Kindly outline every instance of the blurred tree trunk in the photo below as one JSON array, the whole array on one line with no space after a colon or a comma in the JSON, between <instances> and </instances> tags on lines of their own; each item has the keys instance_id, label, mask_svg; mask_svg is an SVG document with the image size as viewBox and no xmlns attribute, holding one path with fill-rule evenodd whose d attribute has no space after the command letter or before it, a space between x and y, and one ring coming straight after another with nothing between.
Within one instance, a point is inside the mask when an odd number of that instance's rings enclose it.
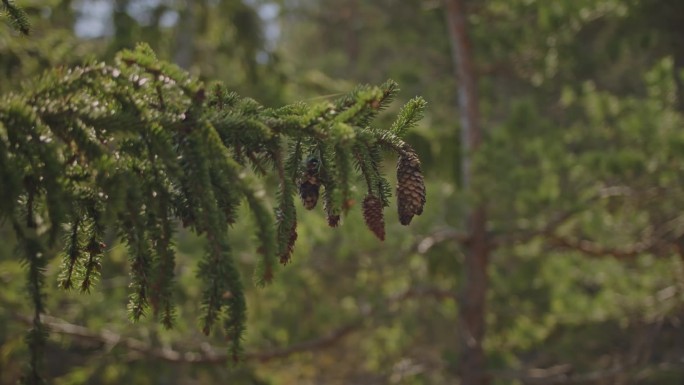
<instances>
[{"instance_id":1,"label":"blurred tree trunk","mask_svg":"<svg viewBox=\"0 0 684 385\"><path fill-rule=\"evenodd\" d=\"M174 63L187 70L192 65L194 57L194 43L196 30L195 15L195 6L194 1L185 1L184 7L180 13L179 26L176 37L176 50L173 56Z\"/></svg>"},{"instance_id":2,"label":"blurred tree trunk","mask_svg":"<svg viewBox=\"0 0 684 385\"><path fill-rule=\"evenodd\" d=\"M636 22L645 23L639 26L655 31L660 41L664 43L663 52L672 56L673 62L673 73L676 90L676 106L678 110L684 112L684 2L675 2L667 0L652 0L638 5L635 13L639 15Z\"/></svg>"},{"instance_id":3,"label":"blurred tree trunk","mask_svg":"<svg viewBox=\"0 0 684 385\"><path fill-rule=\"evenodd\" d=\"M73 8L74 7L73 0L61 0L56 4L52 10L53 14L52 13L51 19L56 27L61 28L70 29L74 29L75 19L75 14Z\"/></svg>"},{"instance_id":4,"label":"blurred tree trunk","mask_svg":"<svg viewBox=\"0 0 684 385\"><path fill-rule=\"evenodd\" d=\"M112 19L114 30L114 34L112 43L108 48L109 56L113 56L122 49L130 48L132 44L136 41L136 37L139 27L136 21L128 12L128 8L131 2L130 0L117 0L113 3L114 5Z\"/></svg>"},{"instance_id":5,"label":"blurred tree trunk","mask_svg":"<svg viewBox=\"0 0 684 385\"><path fill-rule=\"evenodd\" d=\"M467 214L466 227L469 234L469 241L465 245L464 273L459 306L460 323L461 375L463 385L482 385L487 383L485 355L482 344L485 332L485 310L488 281L487 271L489 248L486 235L486 220L485 207L481 202L475 207L471 208ZM465 192L472 192L472 157L482 141L479 111L479 105L476 75L473 66L473 56L472 49L467 33L467 21L462 0L446 0L446 10L455 69L458 80L458 100L461 125L462 167L462 185Z\"/></svg>"},{"instance_id":6,"label":"blurred tree trunk","mask_svg":"<svg viewBox=\"0 0 684 385\"><path fill-rule=\"evenodd\" d=\"M670 32L672 44L674 78L677 92L677 108L680 112L684 112L684 31L684 16L680 13L684 8L680 3L679 12L675 13L670 17L674 19L670 24L671 28Z\"/></svg>"},{"instance_id":7,"label":"blurred tree trunk","mask_svg":"<svg viewBox=\"0 0 684 385\"><path fill-rule=\"evenodd\" d=\"M353 0L349 2L347 12L345 12L345 16L348 26L347 30L346 47L349 62L352 68L357 68L357 64L359 53L359 22L360 18L357 0Z\"/></svg>"}]
</instances>

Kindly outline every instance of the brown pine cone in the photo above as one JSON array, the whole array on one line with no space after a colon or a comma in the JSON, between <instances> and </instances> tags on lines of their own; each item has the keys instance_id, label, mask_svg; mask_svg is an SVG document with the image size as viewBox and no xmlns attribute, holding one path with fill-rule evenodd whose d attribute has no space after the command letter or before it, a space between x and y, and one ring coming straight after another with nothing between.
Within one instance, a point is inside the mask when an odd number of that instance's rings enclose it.
<instances>
[{"instance_id":1,"label":"brown pine cone","mask_svg":"<svg viewBox=\"0 0 684 385\"><path fill-rule=\"evenodd\" d=\"M299 194L303 204L306 209L311 210L316 206L318 201L321 182L319 176L319 167L320 163L318 159L314 157L309 157L306 162L305 167L300 176L299 181Z\"/></svg>"},{"instance_id":2,"label":"brown pine cone","mask_svg":"<svg viewBox=\"0 0 684 385\"><path fill-rule=\"evenodd\" d=\"M384 241L385 237L385 226L383 214L383 203L379 198L373 195L367 195L362 204L363 214L365 222L368 227L380 240Z\"/></svg>"},{"instance_id":3,"label":"brown pine cone","mask_svg":"<svg viewBox=\"0 0 684 385\"><path fill-rule=\"evenodd\" d=\"M421 163L415 151L407 144L402 147L403 151L400 155L397 166L397 186L398 208L399 218L402 225L408 225L411 221L414 215L418 215L422 214L424 205L426 201L426 193L423 175L421 169Z\"/></svg>"},{"instance_id":4,"label":"brown pine cone","mask_svg":"<svg viewBox=\"0 0 684 385\"><path fill-rule=\"evenodd\" d=\"M301 199L304 206L307 210L312 210L317 204L318 199L319 195L320 184L310 182L309 180L305 180L300 183L299 188L299 194Z\"/></svg>"}]
</instances>

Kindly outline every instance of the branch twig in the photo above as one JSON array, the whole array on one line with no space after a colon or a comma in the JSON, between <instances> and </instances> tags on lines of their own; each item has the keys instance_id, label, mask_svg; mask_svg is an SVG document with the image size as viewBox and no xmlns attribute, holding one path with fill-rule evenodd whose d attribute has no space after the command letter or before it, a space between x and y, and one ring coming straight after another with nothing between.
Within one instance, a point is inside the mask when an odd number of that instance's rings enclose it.
<instances>
[{"instance_id":1,"label":"branch twig","mask_svg":"<svg viewBox=\"0 0 684 385\"><path fill-rule=\"evenodd\" d=\"M529 242L537 236L543 236L551 234L575 215L578 211L567 211L557 215L548 222L544 227L527 231L523 231L497 237L492 242L495 247L518 244Z\"/></svg>"},{"instance_id":2,"label":"branch twig","mask_svg":"<svg viewBox=\"0 0 684 385\"><path fill-rule=\"evenodd\" d=\"M578 251L588 256L597 257L611 256L617 259L631 259L643 253L653 250L658 245L651 240L638 242L634 244L620 248L612 248L603 246L592 241L580 239L574 239L553 234L547 234L548 241L553 246Z\"/></svg>"},{"instance_id":3,"label":"branch twig","mask_svg":"<svg viewBox=\"0 0 684 385\"><path fill-rule=\"evenodd\" d=\"M611 378L621 374L633 372L639 375L646 372L670 370L680 369L684 367L684 357L675 360L646 364L639 366L619 364L609 368L600 369L584 373L572 374L572 365L560 365L547 369L532 369L524 372L506 371L489 371L490 377L508 380L518 380L526 384L534 385L539 384L549 385L558 384L579 384L590 383Z\"/></svg>"},{"instance_id":4,"label":"branch twig","mask_svg":"<svg viewBox=\"0 0 684 385\"><path fill-rule=\"evenodd\" d=\"M455 241L461 244L469 243L470 237L466 232L457 230L452 228L447 228L443 229L437 230L421 239L417 241L412 249L416 251L420 254L424 254L433 247L441 243L449 241Z\"/></svg>"},{"instance_id":5,"label":"branch twig","mask_svg":"<svg viewBox=\"0 0 684 385\"><path fill-rule=\"evenodd\" d=\"M70 323L59 318L43 315L41 319L45 326L53 333L65 335L76 339L106 345L109 349L119 347L131 352L140 354L144 358L176 363L195 364L201 363L206 364L219 364L226 363L231 357L226 350L204 344L199 352L176 350L170 347L158 347L131 337L126 337L108 330L94 331L83 326ZM254 352L249 352L244 355L244 360L263 362L285 357L296 353L323 349L333 345L357 329L361 327L361 321L357 320L332 331L321 337L299 343L283 348ZM23 322L32 322L29 317L17 315L15 317Z\"/></svg>"},{"instance_id":6,"label":"branch twig","mask_svg":"<svg viewBox=\"0 0 684 385\"><path fill-rule=\"evenodd\" d=\"M83 326L70 323L64 320L51 316L41 315L41 319L45 326L53 333L65 335L80 340L101 344L109 348L120 347L130 352L137 353L144 358L176 363L195 364L222 364L232 359L225 350L205 344L201 347L200 351L181 351L168 347L155 346L143 341L106 330L94 331ZM245 353L243 357L247 361L266 362L299 353L325 349L333 346L355 331L363 327L363 321L380 308L375 308L362 314L354 321L333 330L323 336L291 345L286 347ZM410 288L387 299L387 304L397 303L410 299L428 297L444 300L457 298L456 294L450 291L432 287ZM16 314L15 318L25 323L31 323L33 318Z\"/></svg>"}]
</instances>

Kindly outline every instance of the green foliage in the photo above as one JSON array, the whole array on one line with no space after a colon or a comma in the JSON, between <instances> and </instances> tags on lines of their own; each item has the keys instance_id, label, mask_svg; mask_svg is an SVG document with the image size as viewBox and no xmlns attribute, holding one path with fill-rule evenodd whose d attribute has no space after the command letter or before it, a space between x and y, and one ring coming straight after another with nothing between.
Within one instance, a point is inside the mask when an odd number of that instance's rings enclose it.
<instances>
[{"instance_id":1,"label":"green foliage","mask_svg":"<svg viewBox=\"0 0 684 385\"><path fill-rule=\"evenodd\" d=\"M408 1L363 2L342 0L333 11L315 1L301 1L285 7L298 18L284 18L284 53L297 69L295 76L299 92L335 92L341 85L326 78L381 80L385 73L400 81L404 90L417 90L430 104L429 115L405 133L427 167L430 205L440 212L426 212L410 238L386 243L387 250L374 250L370 243L349 253L369 264L349 268L359 285L369 288L357 296L370 302L376 292L397 293L402 284L457 289L462 283L452 279L460 274L463 252L458 240L437 241L447 227L456 233L463 227L463 206L486 204L488 234L494 245L489 269L491 288L488 294L486 351L493 384L564 381L589 382L569 373L542 379L526 379L535 369L567 366L575 373L606 374L595 383L640 381L651 384L682 382L662 365L681 352L667 341L683 331L675 324L682 314L679 238L684 234L682 223L681 80L681 5L666 1L595 0L564 2L490 0L465 3L479 87L484 141L474 156L474 194L464 194L453 181L460 180L461 156L453 63L440 2ZM329 354L336 359L346 359L360 342L367 345L358 361L345 365L364 367L350 373L319 360L300 359L300 367L316 365L316 373L326 372L326 381L354 381L359 372L400 383L456 383L461 360L455 343L454 320L460 317L449 299L433 306L402 301L402 310L385 319L376 315L361 337ZM387 263L393 253L412 261L407 271L388 271L363 259L366 253ZM338 253L322 239L311 249ZM616 361L624 364L625 372L612 376L608 375ZM368 281L373 274L386 274L384 280ZM673 298L657 299L676 290ZM416 367L417 375L401 372ZM338 293L321 301L335 301ZM559 240L575 241L564 247Z\"/></svg>"},{"instance_id":2,"label":"green foliage","mask_svg":"<svg viewBox=\"0 0 684 385\"><path fill-rule=\"evenodd\" d=\"M28 35L30 31L30 23L27 16L26 12L16 5L13 0L3 0L0 4L0 9L1 11L0 16L4 16L8 17L10 22L15 29L25 35Z\"/></svg>"},{"instance_id":3,"label":"green foliage","mask_svg":"<svg viewBox=\"0 0 684 385\"><path fill-rule=\"evenodd\" d=\"M41 378L42 358L47 338L47 332L41 322L40 316L44 311L44 296L43 289L45 285L44 273L47 259L46 251L40 241L36 229L34 206L34 197L35 191L30 188L27 194L26 211L26 224L22 225L15 219L12 224L18 240L18 253L23 259L23 263L27 266L28 274L27 279L28 293L34 309L34 315L32 321L32 327L26 335L26 341L30 354L23 380L24 384L41 384L45 381Z\"/></svg>"},{"instance_id":4,"label":"green foliage","mask_svg":"<svg viewBox=\"0 0 684 385\"><path fill-rule=\"evenodd\" d=\"M238 206L243 198L254 215L261 259L255 273L256 283L262 285L272 281L276 260L289 261L296 234L296 221L292 197L295 175L305 155L301 148L310 148L320 156L328 213L340 213L349 208L352 156L371 166L358 170L369 180L381 180L377 154L382 143L390 136L393 143L403 145L402 140L383 129L369 130L368 125L398 89L392 81L381 87L364 86L334 102L311 106L300 104L273 110L228 92L219 84L205 91L204 85L174 66L157 60L148 46L140 45L136 50L120 52L114 66L96 63L67 70L61 69L49 72L23 93L5 95L0 108L0 172L7 177L6 200L0 215L17 223L23 210L31 228L41 227L50 246L63 226L65 237L60 287L88 292L99 277L106 229L113 229L128 249L131 280L128 310L131 319L138 322L150 306L166 327L171 326L174 315L172 292L175 252L173 245L174 221L205 237L207 247L197 273L202 283L202 329L207 335L214 324L221 320L233 360L239 360L247 313L244 291L229 237L229 227L238 221ZM32 248L40 238L27 238L18 223L16 233L25 248L36 315L36 329L40 329L43 252ZM280 180L275 220L256 177L247 172L250 165L257 174L273 172ZM30 346L36 358L42 339L34 337ZM365 152L352 153L353 148L366 148Z\"/></svg>"},{"instance_id":5,"label":"green foliage","mask_svg":"<svg viewBox=\"0 0 684 385\"><path fill-rule=\"evenodd\" d=\"M418 122L423 118L423 112L427 103L420 97L416 97L408 102L402 109L397 119L393 124L391 128L392 132L401 137L405 135L408 130L416 126Z\"/></svg>"},{"instance_id":6,"label":"green foliage","mask_svg":"<svg viewBox=\"0 0 684 385\"><path fill-rule=\"evenodd\" d=\"M6 94L47 68L68 68L92 56L113 60L117 50L147 41L161 59L177 61L181 53L191 53L184 65L197 77L222 80L226 87L207 85L201 114L211 122L247 182L212 186L217 205L237 221L229 225L229 245L220 262L231 259L243 282L252 276L257 285L243 285L249 326L243 333L246 362L236 369L221 365L167 362L129 348L53 332L46 342L44 371L57 383L325 383L455 383L459 377L457 278L462 272L463 250L458 240L466 206L486 203L491 254L485 347L492 384L574 382L668 384L681 384L682 286L681 238L683 227L681 82L681 4L672 0L585 0L561 2L534 0L465 1L479 86L484 140L473 161L475 194L466 194L458 188L461 155L453 64L441 2L417 0L339 1L333 7L318 1L118 1L112 16L112 34L85 40L70 33L82 2L52 0L19 2L32 19L31 39L17 38L10 28L0 28L0 90ZM210 357L205 345L224 346L228 334L219 327L208 338L197 331L203 293L216 287L233 294L225 281L214 286L196 270L212 251L205 233L199 237L174 209L190 206L166 174L173 164L152 163L146 177L122 175L110 183L112 207L125 207L129 183L139 184L143 201L158 183L174 194L150 207L168 216L126 218L146 225L147 248L147 314L135 324L124 323L131 287L128 247L117 240L114 213L99 205L106 226L100 283L88 296L79 294L89 255L86 249L92 223L85 208L91 195L86 190L66 206L56 245L64 238L64 254L46 261L43 309L86 332L119 335L156 350L174 349L182 357ZM10 219L0 232L0 322L0 383L14 383L30 355L22 337L32 322L31 312L21 262L11 251L17 245ZM386 208L396 183L392 165L381 154L401 147L394 126L420 155L431 204L409 230L399 225L396 210L384 211L386 239L382 244L366 228L362 208L367 196L380 196ZM357 81L379 84L389 76L402 84L402 93L366 126L333 120L325 111L339 111L337 96L347 93ZM25 227L26 197L22 168L0 168L0 211L19 211L19 223ZM330 167L316 169L321 188L317 216L303 210L296 195L309 160L322 158ZM265 362L255 358L259 354L312 345L351 324L353 332L321 347ZM130 145L139 140L136 130L157 120L116 113L116 119L100 119L97 124L131 128ZM259 14L276 3L277 38L254 33ZM295 117L279 137L278 153L250 144L273 142L270 118ZM431 105L419 124L402 126L411 121L411 98L420 93ZM73 254L72 291L55 293L53 283L62 281ZM222 296L216 323L229 328L228 299ZM227 90L255 97L267 107L304 99L306 102L270 109ZM37 220L41 241L50 238L45 214ZM159 129L153 139L173 143L172 130ZM14 162L3 136L0 164ZM314 139L326 131L342 142L336 144ZM338 151L351 170L333 167ZM345 210L344 225L331 232L325 222L338 223ZM46 213L44 196L38 194L38 212ZM348 192L334 183L345 178L351 182ZM167 311L175 328L163 328ZM182 92L180 99L190 106L192 97ZM167 99L176 84L161 89ZM67 247L76 230L77 248ZM176 24L160 22L177 14ZM176 164L180 181L186 166ZM275 259L289 266L279 271ZM150 80L136 92L146 92ZM33 82L20 95L29 95Z\"/></svg>"}]
</instances>

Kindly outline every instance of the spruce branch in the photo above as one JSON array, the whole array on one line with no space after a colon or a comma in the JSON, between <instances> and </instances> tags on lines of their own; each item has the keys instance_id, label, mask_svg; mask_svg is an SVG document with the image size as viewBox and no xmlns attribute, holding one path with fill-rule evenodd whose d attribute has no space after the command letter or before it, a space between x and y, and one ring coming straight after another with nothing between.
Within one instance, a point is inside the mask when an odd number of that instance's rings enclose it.
<instances>
[{"instance_id":1,"label":"spruce branch","mask_svg":"<svg viewBox=\"0 0 684 385\"><path fill-rule=\"evenodd\" d=\"M152 228L155 233L153 236L156 240L154 244L154 253L152 273L153 275L150 296L150 301L155 315L161 314L161 322L167 328L172 328L175 315L175 310L173 304L172 292L174 280L175 256L175 252L173 248L173 229L168 210L168 200L163 198L158 200L157 211Z\"/></svg>"},{"instance_id":2,"label":"spruce branch","mask_svg":"<svg viewBox=\"0 0 684 385\"><path fill-rule=\"evenodd\" d=\"M390 128L390 131L399 137L403 137L407 130L415 126L419 120L423 119L423 113L428 103L423 98L419 97L415 97L403 106L397 118Z\"/></svg>"},{"instance_id":3,"label":"spruce branch","mask_svg":"<svg viewBox=\"0 0 684 385\"><path fill-rule=\"evenodd\" d=\"M25 225L22 225L16 216L12 220L13 229L18 241L17 252L21 257L28 268L27 275L27 287L34 311L32 322L32 327L27 333L25 338L29 349L29 360L22 379L22 383L28 385L37 385L46 383L41 375L43 363L43 353L47 340L47 331L42 322L41 315L44 311L44 297L43 288L45 284L45 278L44 274L47 263L47 258L37 230L34 208L35 190L35 185L27 183L26 216Z\"/></svg>"},{"instance_id":4,"label":"spruce branch","mask_svg":"<svg viewBox=\"0 0 684 385\"><path fill-rule=\"evenodd\" d=\"M257 227L256 234L259 246L257 251L260 255L255 272L255 281L258 286L264 286L272 281L276 264L277 248L275 226L274 220L270 210L264 200L265 191L261 189L254 191L249 187L257 183L244 173L237 176L238 184L249 205L250 210L254 216Z\"/></svg>"},{"instance_id":5,"label":"spruce branch","mask_svg":"<svg viewBox=\"0 0 684 385\"><path fill-rule=\"evenodd\" d=\"M105 247L103 240L105 230L100 211L93 202L87 211L87 216L88 220L85 229L87 239L84 250L87 254L87 258L82 259L84 264L83 269L81 287L81 291L88 292L95 281L99 280L101 269L101 261Z\"/></svg>"},{"instance_id":6,"label":"spruce branch","mask_svg":"<svg viewBox=\"0 0 684 385\"><path fill-rule=\"evenodd\" d=\"M2 0L0 9L3 11L0 14L6 14L13 28L20 32L24 35L29 35L30 31L30 23L27 15L25 11L20 8L15 4L13 0Z\"/></svg>"},{"instance_id":7,"label":"spruce branch","mask_svg":"<svg viewBox=\"0 0 684 385\"><path fill-rule=\"evenodd\" d=\"M381 148L396 152L406 164L406 183L424 193L417 154L400 138L403 131L417 120L425 104L414 98L403 110L393 129L371 128L372 120L386 107L399 88L391 81L379 87L362 86L338 100L313 104L297 103L276 109L265 108L252 99L240 97L217 84L208 87L179 68L157 59L147 45L139 45L136 49L119 52L113 65L93 62L78 67L48 71L26 90L0 97L0 176L5 184L0 191L0 217L19 222L19 213L26 212L26 227L34 229L39 221L46 230L36 237L49 243L62 230L64 234L60 287L89 291L98 276L104 248L102 236L110 228L127 247L131 277L129 311L135 321L148 312L148 306L167 328L173 320L174 229L177 223L206 238L207 248L197 273L202 282L203 330L207 333L219 322L230 341L229 356L239 360L246 317L244 290L229 236L229 226L238 220L238 208L244 201L255 219L259 258L254 274L256 284L263 285L273 278L276 260L289 263L298 232L294 194L305 180L318 200L318 187L323 186L323 204L330 226L338 226L341 217L352 205L352 185L356 173L362 174L369 192L365 207L370 228L382 238L382 208L388 206L391 189L383 173ZM41 261L26 257L32 296L40 298ZM273 171L278 180L275 209L268 204L261 180ZM401 194L400 198L415 216L420 213L423 202ZM25 249L37 247L18 230L16 235ZM42 313L42 301L35 300L34 307ZM31 352L41 350L38 339Z\"/></svg>"},{"instance_id":8,"label":"spruce branch","mask_svg":"<svg viewBox=\"0 0 684 385\"><path fill-rule=\"evenodd\" d=\"M137 321L145 314L148 304L148 296L151 276L152 258L150 241L148 238L145 223L143 216L145 212L143 208L142 195L138 189L138 186L134 186L128 190L127 199L127 213L122 214L121 224L120 228L122 231L121 237L125 240L128 250L131 272L130 270L131 280L128 309L131 320ZM89 287L84 285L83 289L88 291Z\"/></svg>"},{"instance_id":9,"label":"spruce branch","mask_svg":"<svg viewBox=\"0 0 684 385\"><path fill-rule=\"evenodd\" d=\"M74 216L70 225L69 231L66 235L64 243L65 245L65 251L62 253L63 255L62 271L59 278L59 286L66 290L73 288L73 278L75 271L76 265L82 254L82 246L80 238L81 232L81 220L78 216Z\"/></svg>"},{"instance_id":10,"label":"spruce branch","mask_svg":"<svg viewBox=\"0 0 684 385\"><path fill-rule=\"evenodd\" d=\"M152 280L150 294L150 302L155 316L161 315L161 321L165 328L172 328L175 315L175 310L173 304L172 292L174 280L175 256L175 251L173 247L173 237L174 233L170 207L171 197L169 182L163 175L163 170L157 163L153 163L153 178L154 186L148 190L148 200L155 202L148 213L148 227L151 238L155 240L153 245Z\"/></svg>"},{"instance_id":11,"label":"spruce branch","mask_svg":"<svg viewBox=\"0 0 684 385\"><path fill-rule=\"evenodd\" d=\"M277 194L278 205L275 212L277 227L278 256L281 264L287 264L291 258L297 237L297 230L296 211L294 203L295 185L295 180L298 170L298 166L303 156L301 142L297 141L298 142L287 145L288 150L287 160L283 161L281 152L275 156L275 165L279 181L279 190Z\"/></svg>"},{"instance_id":12,"label":"spruce branch","mask_svg":"<svg viewBox=\"0 0 684 385\"><path fill-rule=\"evenodd\" d=\"M23 188L21 182L21 175L17 157L12 155L9 150L11 145L8 139L8 131L2 121L0 121L0 177L3 182L3 187L0 191L0 220L9 218L15 211L15 204Z\"/></svg>"}]
</instances>

